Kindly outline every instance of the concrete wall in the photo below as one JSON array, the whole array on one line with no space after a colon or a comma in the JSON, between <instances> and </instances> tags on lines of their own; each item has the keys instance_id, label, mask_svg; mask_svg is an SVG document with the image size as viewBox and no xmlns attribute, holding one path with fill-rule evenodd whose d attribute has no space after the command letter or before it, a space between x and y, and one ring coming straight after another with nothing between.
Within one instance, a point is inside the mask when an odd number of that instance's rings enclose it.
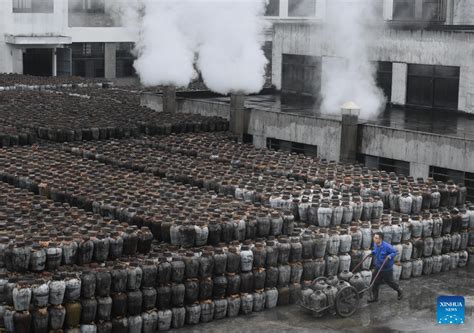
<instances>
[{"instance_id":1,"label":"concrete wall","mask_svg":"<svg viewBox=\"0 0 474 333\"><path fill-rule=\"evenodd\" d=\"M452 23L462 25L470 25L474 24L474 1L470 0L450 0L452 3L453 9L452 7L453 16Z\"/></svg>"},{"instance_id":2,"label":"concrete wall","mask_svg":"<svg viewBox=\"0 0 474 333\"><path fill-rule=\"evenodd\" d=\"M377 25L370 39L373 42L369 44L371 60L376 61L387 61L399 63L405 63L455 66L459 66L461 70L459 92L459 101L458 110L474 113L474 66L474 33L454 32L446 31L402 30L386 28ZM322 31L322 24L315 22L281 22L274 25L273 60L273 69L272 76L273 82L277 88L281 88L281 70L282 54L298 54L325 57L338 57L337 51L329 48L325 40L332 38L331 32ZM403 87L398 87L398 91L393 96L395 104L403 100ZM400 84L400 79L403 79L403 72L396 72L400 76L393 82Z\"/></svg>"},{"instance_id":3,"label":"concrete wall","mask_svg":"<svg viewBox=\"0 0 474 333\"><path fill-rule=\"evenodd\" d=\"M384 127L365 124L366 125L359 125L359 153L393 159L408 161L411 166L410 171L413 175L425 177L428 174L429 166L434 166L468 172L474 172L474 140L470 140L414 131Z\"/></svg>"},{"instance_id":4,"label":"concrete wall","mask_svg":"<svg viewBox=\"0 0 474 333\"><path fill-rule=\"evenodd\" d=\"M230 119L230 103L212 101L203 99L178 99L178 112L197 114L205 116L214 116L221 117L228 120Z\"/></svg>"},{"instance_id":5,"label":"concrete wall","mask_svg":"<svg viewBox=\"0 0 474 333\"><path fill-rule=\"evenodd\" d=\"M359 124L358 129L358 153L410 162L410 175L426 178L429 172L429 167L434 166L474 173L474 140L446 136L367 124ZM318 156L331 160L339 160L340 154L341 130L341 121L336 119L325 119L271 111L257 110L246 108L245 124L247 133L253 135L253 144L258 147L265 147L267 138L272 138L318 146ZM178 112L198 114L205 116L217 116L229 119L230 107L229 103L215 101L207 99L192 99L178 98ZM148 106L157 111L161 111L161 95L144 92L141 96L141 104Z\"/></svg>"},{"instance_id":6,"label":"concrete wall","mask_svg":"<svg viewBox=\"0 0 474 333\"><path fill-rule=\"evenodd\" d=\"M339 160L340 150L339 143L341 139L341 122L336 120L329 120L312 117L306 117L294 114L258 110L257 112L251 112L248 127L248 133L254 136L254 145L259 146L266 145L266 138L274 138L289 141L308 144L317 146L318 150L318 156L331 160Z\"/></svg>"},{"instance_id":7,"label":"concrete wall","mask_svg":"<svg viewBox=\"0 0 474 333\"><path fill-rule=\"evenodd\" d=\"M158 94L152 93L141 93L140 96L140 104L158 112L162 112L163 110L163 105L162 96Z\"/></svg>"}]
</instances>

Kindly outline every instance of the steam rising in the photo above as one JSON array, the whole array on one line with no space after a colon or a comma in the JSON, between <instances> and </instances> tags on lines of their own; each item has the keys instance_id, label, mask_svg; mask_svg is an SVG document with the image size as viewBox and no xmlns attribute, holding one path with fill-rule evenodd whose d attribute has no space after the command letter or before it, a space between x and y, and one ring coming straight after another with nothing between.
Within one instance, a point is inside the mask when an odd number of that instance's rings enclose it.
<instances>
[{"instance_id":1,"label":"steam rising","mask_svg":"<svg viewBox=\"0 0 474 333\"><path fill-rule=\"evenodd\" d=\"M264 25L262 17L266 0L140 0L141 5L134 8L127 4L122 16L126 27L139 26L139 36L136 46L137 58L134 65L144 85L166 85L187 86L196 75L195 67L199 70L207 87L215 92L226 94L230 92L253 93L260 91L264 84L265 67L267 62L262 49ZM130 11L141 12L143 17L137 20L140 15L129 15Z\"/></svg>"},{"instance_id":2,"label":"steam rising","mask_svg":"<svg viewBox=\"0 0 474 333\"><path fill-rule=\"evenodd\" d=\"M371 19L375 17L374 13L376 1L356 0L340 0L335 3L328 4L324 32L325 42L330 53L342 58L333 58L323 64L324 72L321 92L322 96L321 110L326 113L339 113L341 105L348 101L353 101L361 107L361 118L367 119L376 116L383 108L385 104L385 98L381 89L377 87L375 78L376 70L376 65L370 62L368 41L376 37L372 36L373 26ZM368 23L372 23L372 27Z\"/></svg>"}]
</instances>

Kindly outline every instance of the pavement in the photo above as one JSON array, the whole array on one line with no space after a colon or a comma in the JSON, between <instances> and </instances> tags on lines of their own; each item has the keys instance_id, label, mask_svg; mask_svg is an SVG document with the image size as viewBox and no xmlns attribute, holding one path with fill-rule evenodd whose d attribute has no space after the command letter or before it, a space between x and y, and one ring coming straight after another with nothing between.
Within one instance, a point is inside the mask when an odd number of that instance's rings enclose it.
<instances>
[{"instance_id":1,"label":"pavement","mask_svg":"<svg viewBox=\"0 0 474 333\"><path fill-rule=\"evenodd\" d=\"M350 318L342 318L332 315L316 318L310 313L305 312L295 305L286 306L234 318L229 318L204 324L189 326L170 332L202 332L211 333L234 332L365 332L371 333L404 332L474 332L474 265L465 268L429 276L424 276L400 282L400 285L404 292L404 298L398 302L396 292L385 285L380 286L379 302L368 304L365 296L361 301L359 310ZM436 298L440 295L456 295L465 297L465 323L460 325L441 325L436 322Z\"/></svg>"}]
</instances>

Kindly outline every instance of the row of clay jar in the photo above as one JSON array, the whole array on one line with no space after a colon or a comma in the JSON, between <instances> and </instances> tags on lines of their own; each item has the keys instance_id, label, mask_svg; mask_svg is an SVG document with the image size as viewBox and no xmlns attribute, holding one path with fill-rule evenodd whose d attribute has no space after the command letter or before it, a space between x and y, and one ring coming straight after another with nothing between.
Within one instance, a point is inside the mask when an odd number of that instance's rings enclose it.
<instances>
[{"instance_id":1,"label":"row of clay jar","mask_svg":"<svg viewBox=\"0 0 474 333\"><path fill-rule=\"evenodd\" d=\"M0 307L2 317L0 322L7 333L27 333L31 332L40 333L52 332L85 333L152 333L202 323L249 314L280 306L296 303L301 297L301 284L294 284L288 287L274 288L247 293L237 294L223 298L198 302L188 305L183 305L161 310L154 308L135 315L115 316L108 315L104 305L100 304L97 310L101 312L100 319L86 323L83 321L84 315L84 310L79 302L34 309L30 311L16 311L10 307ZM86 311L90 311L89 307Z\"/></svg>"},{"instance_id":2,"label":"row of clay jar","mask_svg":"<svg viewBox=\"0 0 474 333\"><path fill-rule=\"evenodd\" d=\"M432 178L415 180L411 177L397 176L391 172L390 176L383 171L370 170L349 165L337 165L333 163L300 155L290 157L284 154L256 148L250 145L237 145L226 139L225 134L217 133L205 133L198 135L189 134L160 138L146 138L142 140L135 140L132 145L144 146L186 156L194 156L252 170L259 170L265 173L280 176L292 177L297 179L301 178L310 183L318 184L322 187L334 187L341 191L347 190L351 192L355 191L362 196L379 194L384 204L384 209L390 208L394 210L402 209L402 213L408 214L413 210L418 214L419 206L423 209L436 208L440 206L450 206L463 205L466 199L467 188L462 184L458 187L451 182L445 184L438 182L434 182ZM403 194L404 189L413 197L401 200L389 200L390 190L399 190L399 195ZM307 175L313 178L301 177L301 173L305 168L309 169ZM246 186L245 178L237 182L241 188ZM285 169L285 172L276 172L272 170ZM255 187L251 182L249 185Z\"/></svg>"},{"instance_id":3,"label":"row of clay jar","mask_svg":"<svg viewBox=\"0 0 474 333\"><path fill-rule=\"evenodd\" d=\"M341 223L343 208L345 212L345 221L379 218L384 208L407 214L420 214L422 209L464 205L466 198L466 187L451 186L452 191L445 190L444 184L431 183L429 194L416 188L418 183L409 188L402 180L400 184L394 183L390 186L382 186L382 183L375 183L376 189L362 187L359 191L360 196L352 195L354 188L333 182L324 185L299 182L297 187L286 180L278 186L281 175L268 174L265 169L247 168L236 166L236 161L240 161L240 156L235 156L238 146L232 147L232 157L223 161L218 159L216 155L201 155L172 148L166 149L166 144L161 145L160 137L146 140L135 140L120 142L101 142L79 145L70 145L65 147L66 151L88 158L134 170L150 172L156 175L229 194L246 201L268 203L273 207L292 209L296 218L305 221L310 220L308 210L311 206L320 205L322 200L336 211L341 210L337 224ZM225 136L216 134L216 139L227 141ZM340 201L341 197L340 192L346 192L345 200ZM317 214L313 213L313 224L317 224ZM202 136L210 136L206 134L195 134L197 141ZM331 187L322 191L320 185ZM315 159L314 164L318 165L319 161Z\"/></svg>"},{"instance_id":4,"label":"row of clay jar","mask_svg":"<svg viewBox=\"0 0 474 333\"><path fill-rule=\"evenodd\" d=\"M208 249L202 253L168 253L164 256L157 253L151 255L147 258L140 258L116 263L112 262L103 267L96 265L74 269L61 268L56 275L10 274L2 275L0 281L0 300L15 306L16 310L21 311L29 308L33 296L33 303L39 306L54 305L77 301L80 297L89 298L96 296L100 297L140 290L143 291L132 295L133 299L138 298L142 302L144 289L149 291L148 296L153 297L152 288L157 290L159 308L165 308L172 304L184 302L189 304L210 298L219 298L239 292L247 293L257 289L280 287L313 279L320 276L333 276L352 269L362 261L362 269L371 269L371 259L365 259L371 254L370 250L351 251L352 254L328 255L324 258L295 260L280 251L277 256L270 243L265 257L260 244L252 248L248 245L242 245L240 251L233 246L226 250L218 247L214 253ZM468 251L462 250L429 257L420 253L402 261L401 267L408 271L418 272L425 266L425 274L429 274L437 263L445 270L466 266L468 259ZM406 253L397 253L396 261L403 257ZM469 247L470 253L474 248Z\"/></svg>"},{"instance_id":5,"label":"row of clay jar","mask_svg":"<svg viewBox=\"0 0 474 333\"><path fill-rule=\"evenodd\" d=\"M71 155L44 148L34 150L24 149L17 148L6 150L2 161L10 163L0 167L0 176L2 180L21 188L25 188L33 192L38 193L59 202L63 202L98 213L104 216L132 224L149 226L156 238L170 241L170 227L180 220L187 226L194 226L200 223L207 225L215 222L222 226L231 226L231 232L222 232L225 243L234 239L245 240L245 234L238 232L239 238L235 238L234 225L250 216L255 216L259 212L266 211L269 216L270 210L221 195L217 195L192 187L179 184L140 173L133 173L88 160L79 160ZM283 232L283 223L274 231L277 235ZM291 213L287 220L289 224L287 230L291 229ZM185 246L193 246L196 244L181 244ZM242 224L238 227L242 230Z\"/></svg>"},{"instance_id":6,"label":"row of clay jar","mask_svg":"<svg viewBox=\"0 0 474 333\"><path fill-rule=\"evenodd\" d=\"M53 271L62 265L87 264L91 262L101 262L139 253L146 254L151 250L153 236L147 227L139 228L93 214L65 204L58 203L24 190L17 189L5 183L0 183L0 268L4 267L10 271L23 272L27 271L40 272L47 269Z\"/></svg>"},{"instance_id":7,"label":"row of clay jar","mask_svg":"<svg viewBox=\"0 0 474 333\"><path fill-rule=\"evenodd\" d=\"M354 197L354 201L349 202L349 197L346 202L343 197L342 206L337 197L336 204L326 201L321 204L309 202L309 198L304 196L301 201L288 199L288 204L282 204L276 199L269 198L269 204L275 208L281 208L289 210L302 221L315 225L326 227L331 225L334 226L348 224L354 220L360 220L366 221L379 218L390 218L390 216L382 216L384 209L384 205L381 199L375 202L365 199L361 202L359 197ZM146 167L140 168L141 163L140 159L131 163L129 159L122 163L116 160L107 160L106 153L110 153L111 156L121 156L118 151L114 151L114 145L117 144L116 148L121 149L119 143L110 143L111 147L109 150L109 143L104 143L100 145L107 145L107 151L93 149L75 148L66 148L67 150L85 157L99 160L103 162L139 170L146 170ZM459 214L465 215L472 220L474 226L474 207L470 207L469 212L462 208ZM235 191L235 198L246 200L246 191L238 193L238 187ZM439 200L431 206L439 207ZM421 210L421 200L420 202L419 209L415 210L419 213ZM146 155L155 155L151 150ZM402 195L399 200L405 200ZM134 159L138 155L134 153ZM131 146L127 145L128 150Z\"/></svg>"},{"instance_id":8,"label":"row of clay jar","mask_svg":"<svg viewBox=\"0 0 474 333\"><path fill-rule=\"evenodd\" d=\"M141 135L141 131L148 134L168 134L172 131L184 132L188 131L223 130L227 128L227 121L217 117L204 117L199 115L187 114L158 113L148 108L101 99L86 98L79 96L48 91L42 92L22 91L18 92L2 92L2 101L0 105L0 122L7 124L35 131L40 139L62 142L88 140L104 140L110 138L127 138ZM144 130L150 128L151 133Z\"/></svg>"},{"instance_id":9,"label":"row of clay jar","mask_svg":"<svg viewBox=\"0 0 474 333\"><path fill-rule=\"evenodd\" d=\"M26 130L19 128L7 125L0 125L0 148L4 147L8 147L18 145L29 145L34 143L38 140L35 132Z\"/></svg>"},{"instance_id":10,"label":"row of clay jar","mask_svg":"<svg viewBox=\"0 0 474 333\"><path fill-rule=\"evenodd\" d=\"M298 229L295 236L289 239L283 238L277 243L282 249L286 248L301 252L297 255L292 255L299 260L302 256L303 252L303 259L320 258L326 253L330 255L335 255L339 253L347 253L351 250L368 249L371 243L372 234L378 231L383 232L387 241L397 245L402 240L409 240L412 235L416 238L422 235L428 240L433 240L428 236L435 235L439 235L441 231L441 225L435 226L440 223L434 223L431 218L426 217L423 223L414 220L410 222L410 220L404 221L401 226L397 224L383 224L381 228L376 224L363 224L359 227L357 226L352 226L349 233L344 229L327 231L322 228L318 234L304 234L304 230ZM465 249L467 245L468 235L466 231L458 233L460 225L456 224L456 229L453 228L453 237L448 240L445 239L444 243L448 243L452 241L454 250L460 248ZM44 267L45 252L36 244L33 251L35 255L34 266ZM138 239L141 241L140 252L147 252L141 249L148 249L151 243L151 239L145 228ZM95 241L100 243L98 247L108 253L107 247L104 248L110 236L102 233ZM57 258L61 259L61 249L57 250L57 246L51 246L51 258ZM127 228L127 240L138 241L133 231L129 236ZM98 256L96 252L95 257L97 261L103 261L107 259L107 255L103 256ZM136 252L137 246L132 246L132 251L126 250L126 255L130 255ZM74 261L69 260L67 256L63 256L63 261L68 264L74 263ZM452 230L450 225L448 229L447 225L442 229L444 234ZM58 265L48 262L48 268L53 269ZM19 260L20 264L28 264L29 260ZM80 260L80 265L89 262L88 260ZM65 231L67 235L70 226L65 225ZM100 227L107 228L108 224L101 224ZM431 248L438 242L432 241ZM45 240L38 239L38 243L44 242ZM203 226L202 230L206 230L208 226ZM40 201L35 204L40 208ZM57 263L58 259L50 261ZM111 252L113 254L117 252L116 250ZM119 257L116 254L111 257ZM92 241L87 241L88 245ZM19 251L23 249L17 247ZM126 249L130 248L127 244ZM68 245L74 245L74 242ZM18 193L26 194L19 191ZM302 237L298 236L302 233ZM74 259L74 251L72 256ZM87 253L92 253L92 250ZM178 243L175 245L182 245Z\"/></svg>"},{"instance_id":11,"label":"row of clay jar","mask_svg":"<svg viewBox=\"0 0 474 333\"><path fill-rule=\"evenodd\" d=\"M240 288L243 293L235 292L228 297L220 284L216 289L223 290L221 294L214 295L214 289L208 293L209 299L202 299L197 295L210 288L204 287L197 291L197 282L187 278L184 285L184 291L177 285L158 287L153 295L153 287L133 291L113 293L109 296L89 297L80 299L76 289L79 279L69 279L68 303L63 304L53 304L60 298L62 290L65 296L67 288L58 278L47 285L36 285L35 306L26 308L25 305L31 297L31 290L27 289L25 284L17 283L12 291L13 305L0 306L3 322L8 332L29 332L32 325L35 332L62 329L97 329L97 326L112 320L119 327L123 326L130 331L131 327L139 333L143 327L143 315L152 313L166 317L159 320L162 330L170 329L174 310L186 308L185 320L180 324L172 327L180 327L186 324L196 324L239 314L248 314L253 311L259 311L279 305L285 305L297 302L301 297L301 286L310 286L312 280L306 280L302 284L295 282L288 285L280 285L252 290ZM394 266L394 276L395 280L442 272L466 266L467 258L464 252L415 260ZM354 275L345 270L339 273L353 285L362 290L370 282L370 271L364 271ZM230 300L239 300L237 308L226 314ZM205 286L211 279L199 281ZM47 296L44 292L47 287L52 288ZM217 311L215 307L217 303L223 307ZM246 276L251 272L239 274ZM154 298L158 303L149 301ZM364 272L369 274L365 277Z\"/></svg>"}]
</instances>

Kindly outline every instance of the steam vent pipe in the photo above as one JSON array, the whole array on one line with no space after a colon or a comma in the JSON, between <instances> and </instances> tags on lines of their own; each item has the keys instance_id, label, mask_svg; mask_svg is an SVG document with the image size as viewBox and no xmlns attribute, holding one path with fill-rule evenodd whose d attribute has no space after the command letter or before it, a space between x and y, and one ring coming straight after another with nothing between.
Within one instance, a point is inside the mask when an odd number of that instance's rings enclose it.
<instances>
[{"instance_id":1,"label":"steam vent pipe","mask_svg":"<svg viewBox=\"0 0 474 333\"><path fill-rule=\"evenodd\" d=\"M343 105L341 109L342 115L341 137L340 150L340 162L345 163L356 163L356 157L358 138L358 118L360 113L360 109L354 102L348 102Z\"/></svg>"},{"instance_id":2,"label":"steam vent pipe","mask_svg":"<svg viewBox=\"0 0 474 333\"><path fill-rule=\"evenodd\" d=\"M163 88L163 94L162 99L163 97L163 111L169 113L175 113L176 111L176 87L171 85L168 85Z\"/></svg>"},{"instance_id":3,"label":"steam vent pipe","mask_svg":"<svg viewBox=\"0 0 474 333\"><path fill-rule=\"evenodd\" d=\"M230 129L235 136L236 136L239 141L243 141L244 129L244 119L245 105L244 107L245 99L245 95L238 93L232 93L230 97Z\"/></svg>"}]
</instances>

